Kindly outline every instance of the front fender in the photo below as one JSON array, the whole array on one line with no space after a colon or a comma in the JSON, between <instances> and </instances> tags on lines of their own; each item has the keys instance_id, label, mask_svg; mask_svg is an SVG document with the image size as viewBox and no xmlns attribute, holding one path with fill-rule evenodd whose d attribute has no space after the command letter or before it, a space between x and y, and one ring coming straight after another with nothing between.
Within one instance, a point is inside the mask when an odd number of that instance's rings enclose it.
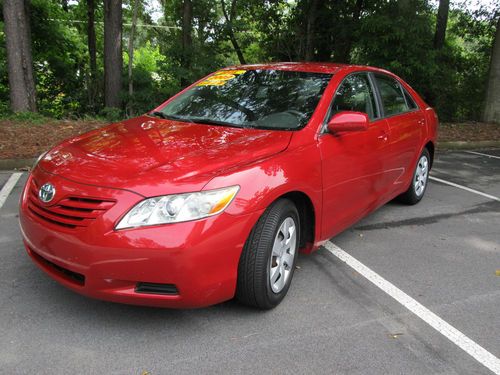
<instances>
[{"instance_id":1,"label":"front fender","mask_svg":"<svg viewBox=\"0 0 500 375\"><path fill-rule=\"evenodd\" d=\"M228 214L237 215L246 214L265 209L281 196L291 192L301 192L307 195L313 204L315 216L316 229L321 227L322 197L322 183L320 154L316 142L308 145L300 145L292 149L288 149L283 152L215 177L205 186L204 190L214 189L238 184L241 188L236 197L226 210Z\"/></svg>"}]
</instances>

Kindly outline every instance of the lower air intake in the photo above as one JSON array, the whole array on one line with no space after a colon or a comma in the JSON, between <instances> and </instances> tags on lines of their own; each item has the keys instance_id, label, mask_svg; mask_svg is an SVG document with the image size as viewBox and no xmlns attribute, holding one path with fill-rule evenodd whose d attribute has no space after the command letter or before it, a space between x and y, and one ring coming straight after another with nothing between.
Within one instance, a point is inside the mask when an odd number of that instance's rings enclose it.
<instances>
[{"instance_id":1,"label":"lower air intake","mask_svg":"<svg viewBox=\"0 0 500 375\"><path fill-rule=\"evenodd\" d=\"M140 282L136 284L135 292L138 293L156 294L171 295L178 295L178 291L175 285L171 284L150 283L148 282Z\"/></svg>"}]
</instances>

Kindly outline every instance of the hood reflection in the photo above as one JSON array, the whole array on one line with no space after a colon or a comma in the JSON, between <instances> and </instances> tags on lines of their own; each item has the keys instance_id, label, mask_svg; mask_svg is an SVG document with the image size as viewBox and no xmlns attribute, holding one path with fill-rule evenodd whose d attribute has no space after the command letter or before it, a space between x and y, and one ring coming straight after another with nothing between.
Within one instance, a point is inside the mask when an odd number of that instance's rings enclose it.
<instances>
[{"instance_id":1,"label":"hood reflection","mask_svg":"<svg viewBox=\"0 0 500 375\"><path fill-rule=\"evenodd\" d=\"M161 194L179 191L186 188L186 184L192 185L191 190L199 189L212 177L218 173L277 153L285 149L289 142L292 132L237 128L180 122L142 116L112 125L83 135L62 144L50 152L40 165L49 172L54 173L75 181L109 187L130 189L141 193L144 184L160 186Z\"/></svg>"}]
</instances>

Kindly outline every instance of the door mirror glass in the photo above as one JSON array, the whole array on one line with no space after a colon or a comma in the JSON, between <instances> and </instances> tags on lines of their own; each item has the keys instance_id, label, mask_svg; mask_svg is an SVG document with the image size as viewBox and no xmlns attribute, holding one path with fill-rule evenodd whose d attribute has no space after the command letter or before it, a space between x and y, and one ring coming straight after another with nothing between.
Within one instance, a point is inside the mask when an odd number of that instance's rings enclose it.
<instances>
[{"instance_id":1,"label":"door mirror glass","mask_svg":"<svg viewBox=\"0 0 500 375\"><path fill-rule=\"evenodd\" d=\"M369 119L366 113L350 111L344 111L334 115L330 120L327 125L328 131L333 134L342 132L359 131L363 131L368 129Z\"/></svg>"}]
</instances>

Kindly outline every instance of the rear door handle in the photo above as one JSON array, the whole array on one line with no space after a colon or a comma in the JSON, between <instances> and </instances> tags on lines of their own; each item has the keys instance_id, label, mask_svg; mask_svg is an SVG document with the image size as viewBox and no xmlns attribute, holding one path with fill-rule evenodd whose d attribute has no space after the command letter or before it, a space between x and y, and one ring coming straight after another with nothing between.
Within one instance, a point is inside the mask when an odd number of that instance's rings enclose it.
<instances>
[{"instance_id":1,"label":"rear door handle","mask_svg":"<svg viewBox=\"0 0 500 375\"><path fill-rule=\"evenodd\" d=\"M377 138L384 141L387 141L388 137L387 134L384 133L384 134L378 136Z\"/></svg>"},{"instance_id":2,"label":"rear door handle","mask_svg":"<svg viewBox=\"0 0 500 375\"><path fill-rule=\"evenodd\" d=\"M425 120L424 119L420 119L419 121L418 119L418 124L421 125L425 125Z\"/></svg>"}]
</instances>

